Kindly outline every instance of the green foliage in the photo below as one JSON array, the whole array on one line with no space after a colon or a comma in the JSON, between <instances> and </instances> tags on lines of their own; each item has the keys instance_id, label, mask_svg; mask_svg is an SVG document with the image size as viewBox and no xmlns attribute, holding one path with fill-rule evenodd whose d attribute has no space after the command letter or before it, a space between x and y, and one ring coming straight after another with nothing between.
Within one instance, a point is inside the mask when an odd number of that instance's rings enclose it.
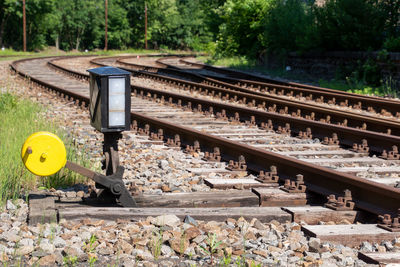
<instances>
[{"instance_id":1,"label":"green foliage","mask_svg":"<svg viewBox=\"0 0 400 267\"><path fill-rule=\"evenodd\" d=\"M301 53L306 51L369 50L376 50L384 48L388 51L400 51L400 0L328 0L322 5L317 6L314 0L141 0L133 1L111 0L108 6L108 45L109 49L143 48L145 41L145 5L148 11L148 44L151 49L189 49L197 51L206 51L216 58L231 56L244 56L251 60L262 61L266 53L280 55L283 60L289 51L296 51ZM103 49L105 40L105 12L104 1L92 0L28 0L26 4L28 50L33 51L39 50L47 46L55 46L66 51ZM13 0L0 0L0 45L18 50L22 49L22 2Z\"/></svg>"},{"instance_id":2,"label":"green foliage","mask_svg":"<svg viewBox=\"0 0 400 267\"><path fill-rule=\"evenodd\" d=\"M389 77L381 81L381 86L375 87L377 86L371 86L367 85L361 81L352 81L348 79L346 81L338 80L330 80L332 81L320 80L319 82L319 86L354 93L368 95L384 96L395 97L400 97L400 91L396 89L396 84L395 86L396 81L390 77Z\"/></svg>"},{"instance_id":3,"label":"green foliage","mask_svg":"<svg viewBox=\"0 0 400 267\"><path fill-rule=\"evenodd\" d=\"M306 4L306 1L292 0L272 0L270 7L264 19L265 31L261 40L264 46L266 47L271 51L284 53L287 51L304 51L312 49L318 46L318 29L314 23L315 19L310 5Z\"/></svg>"},{"instance_id":4,"label":"green foliage","mask_svg":"<svg viewBox=\"0 0 400 267\"><path fill-rule=\"evenodd\" d=\"M89 265L90 267L94 266L94 265L97 260L97 258L95 254L94 255L95 250L98 245L97 241L97 237L93 234L92 234L87 242L84 242L84 250L88 253Z\"/></svg>"},{"instance_id":5,"label":"green foliage","mask_svg":"<svg viewBox=\"0 0 400 267\"><path fill-rule=\"evenodd\" d=\"M43 108L27 100L18 99L17 97L7 92L0 92L0 185L0 203L4 202L8 199L18 197L36 186L36 178L40 181L48 179L51 181L52 177L44 178L38 178L25 169L20 156L21 146L28 136L37 131L49 131L55 133L65 140L68 148L70 143L64 136L63 132L57 128L57 126L48 122L42 115ZM70 186L73 181L81 181L81 177L76 176L72 178L66 175L61 184ZM83 161L76 160L76 156L72 153L68 155L72 160L82 164Z\"/></svg>"},{"instance_id":6,"label":"green foliage","mask_svg":"<svg viewBox=\"0 0 400 267\"><path fill-rule=\"evenodd\" d=\"M228 0L221 9L221 15L223 22L220 26L220 31L218 37L217 51L216 52L218 56L246 55L255 57L260 52L261 48L260 37L261 39L264 29L262 22L270 5L270 1L260 0Z\"/></svg>"},{"instance_id":7,"label":"green foliage","mask_svg":"<svg viewBox=\"0 0 400 267\"><path fill-rule=\"evenodd\" d=\"M215 233L211 234L212 233L208 233L208 237L206 241L207 245L207 247L201 246L200 247L205 254L210 255L211 262L211 266L213 263L213 259L214 255L217 251L218 247L221 245L222 241L217 241L217 237Z\"/></svg>"},{"instance_id":8,"label":"green foliage","mask_svg":"<svg viewBox=\"0 0 400 267\"><path fill-rule=\"evenodd\" d=\"M230 265L232 261L232 255L230 254L228 255L224 255L222 259L219 264L219 266L223 267L227 267L230 266Z\"/></svg>"},{"instance_id":9,"label":"green foliage","mask_svg":"<svg viewBox=\"0 0 400 267\"><path fill-rule=\"evenodd\" d=\"M78 257L76 256L68 256L68 255L63 257L63 266L65 266L72 267L77 265L78 261Z\"/></svg>"},{"instance_id":10,"label":"green foliage","mask_svg":"<svg viewBox=\"0 0 400 267\"><path fill-rule=\"evenodd\" d=\"M17 105L17 98L13 95L7 92L5 93L0 94L0 112L8 112L15 108Z\"/></svg>"},{"instance_id":11,"label":"green foliage","mask_svg":"<svg viewBox=\"0 0 400 267\"><path fill-rule=\"evenodd\" d=\"M158 259L161 254L161 249L163 242L163 231L161 230L157 231L153 231L153 235L150 247L151 247L151 251L153 256L155 260L159 260Z\"/></svg>"},{"instance_id":12,"label":"green foliage","mask_svg":"<svg viewBox=\"0 0 400 267\"><path fill-rule=\"evenodd\" d=\"M377 8L375 4L376 0L328 0L324 6L315 9L318 27L321 33L321 38L322 46L328 50L360 50L375 49L380 47L382 35L382 29L384 28L385 20L383 11Z\"/></svg>"},{"instance_id":13,"label":"green foliage","mask_svg":"<svg viewBox=\"0 0 400 267\"><path fill-rule=\"evenodd\" d=\"M399 37L395 37L394 36L387 38L384 43L383 46L387 51L394 52L400 52L400 35Z\"/></svg>"}]
</instances>

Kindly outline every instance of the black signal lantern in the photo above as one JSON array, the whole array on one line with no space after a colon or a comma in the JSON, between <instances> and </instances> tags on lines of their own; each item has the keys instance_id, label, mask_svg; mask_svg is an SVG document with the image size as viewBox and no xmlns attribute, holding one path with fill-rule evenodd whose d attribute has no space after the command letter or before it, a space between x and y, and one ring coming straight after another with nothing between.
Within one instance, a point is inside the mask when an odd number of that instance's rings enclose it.
<instances>
[{"instance_id":1,"label":"black signal lantern","mask_svg":"<svg viewBox=\"0 0 400 267\"><path fill-rule=\"evenodd\" d=\"M130 72L125 71L118 68L108 66L87 70L90 74L90 105L89 107L91 119L91 124L94 128L103 133L121 132L130 129L130 113L131 101L130 78Z\"/></svg>"}]
</instances>

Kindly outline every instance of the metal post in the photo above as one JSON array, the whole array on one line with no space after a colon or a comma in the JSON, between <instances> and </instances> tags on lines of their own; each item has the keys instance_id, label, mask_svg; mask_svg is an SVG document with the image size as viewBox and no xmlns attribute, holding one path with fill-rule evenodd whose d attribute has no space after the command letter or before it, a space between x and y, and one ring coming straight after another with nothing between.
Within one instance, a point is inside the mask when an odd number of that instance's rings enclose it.
<instances>
[{"instance_id":1,"label":"metal post","mask_svg":"<svg viewBox=\"0 0 400 267\"><path fill-rule=\"evenodd\" d=\"M104 133L103 154L104 152L105 158L105 163L104 167L106 171L106 176L111 175L115 173L118 165L119 165L118 144L118 140L122 137L121 133L118 133L113 132L109 133Z\"/></svg>"},{"instance_id":2,"label":"metal post","mask_svg":"<svg viewBox=\"0 0 400 267\"><path fill-rule=\"evenodd\" d=\"M147 4L145 1L145 47L146 51L148 49L147 38Z\"/></svg>"},{"instance_id":3,"label":"metal post","mask_svg":"<svg viewBox=\"0 0 400 267\"><path fill-rule=\"evenodd\" d=\"M105 161L103 163L103 168L106 172L106 176L110 176L116 173L119 165L118 146L118 140L122 137L121 133L115 132L108 133L104 133L103 149L103 153L105 157ZM112 193L109 188L105 187L100 184L96 182L95 185L97 189L99 189L97 196L98 199L107 202L105 203L110 203L116 197ZM122 175L120 178L122 179Z\"/></svg>"},{"instance_id":4,"label":"metal post","mask_svg":"<svg viewBox=\"0 0 400 267\"><path fill-rule=\"evenodd\" d=\"M26 17L25 4L25 0L23 0L23 51L26 52Z\"/></svg>"},{"instance_id":5,"label":"metal post","mask_svg":"<svg viewBox=\"0 0 400 267\"><path fill-rule=\"evenodd\" d=\"M104 50L107 51L108 47L108 40L107 36L108 32L108 0L105 0L105 46Z\"/></svg>"}]
</instances>

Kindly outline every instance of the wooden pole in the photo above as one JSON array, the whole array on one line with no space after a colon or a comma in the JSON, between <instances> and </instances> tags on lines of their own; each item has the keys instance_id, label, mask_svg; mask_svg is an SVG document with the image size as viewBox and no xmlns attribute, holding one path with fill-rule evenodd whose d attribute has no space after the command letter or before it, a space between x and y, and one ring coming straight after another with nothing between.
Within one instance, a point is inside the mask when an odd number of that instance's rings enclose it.
<instances>
[{"instance_id":1,"label":"wooden pole","mask_svg":"<svg viewBox=\"0 0 400 267\"><path fill-rule=\"evenodd\" d=\"M105 45L104 50L107 51L108 47L108 36L107 38L108 30L108 0L105 0Z\"/></svg>"},{"instance_id":2,"label":"wooden pole","mask_svg":"<svg viewBox=\"0 0 400 267\"><path fill-rule=\"evenodd\" d=\"M23 51L26 52L26 17L25 4L25 0L23 0Z\"/></svg>"},{"instance_id":3,"label":"wooden pole","mask_svg":"<svg viewBox=\"0 0 400 267\"><path fill-rule=\"evenodd\" d=\"M145 1L145 47L146 51L148 49L147 38L147 4Z\"/></svg>"}]
</instances>

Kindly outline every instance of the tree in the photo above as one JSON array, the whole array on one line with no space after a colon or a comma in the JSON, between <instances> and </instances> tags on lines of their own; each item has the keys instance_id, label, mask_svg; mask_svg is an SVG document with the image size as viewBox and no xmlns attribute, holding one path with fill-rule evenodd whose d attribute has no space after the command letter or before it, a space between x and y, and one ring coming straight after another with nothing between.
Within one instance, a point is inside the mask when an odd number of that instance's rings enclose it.
<instances>
[{"instance_id":1,"label":"tree","mask_svg":"<svg viewBox=\"0 0 400 267\"><path fill-rule=\"evenodd\" d=\"M318 27L321 35L322 46L328 50L361 50L376 49L380 48L383 40L382 32L386 20L377 6L377 0L328 0L324 6L315 9Z\"/></svg>"},{"instance_id":2,"label":"tree","mask_svg":"<svg viewBox=\"0 0 400 267\"><path fill-rule=\"evenodd\" d=\"M0 10L3 12L0 12L0 46L3 46L4 42L4 36L6 24L10 18L11 16L16 14L19 7L19 2L16 2L12 0L0 0ZM22 10L22 5L21 8Z\"/></svg>"},{"instance_id":3,"label":"tree","mask_svg":"<svg viewBox=\"0 0 400 267\"><path fill-rule=\"evenodd\" d=\"M246 55L252 57L254 57L258 55L262 49L260 39L264 31L264 27L262 22L270 5L270 1L262 0L228 0L221 9L221 15L223 22L219 28L217 51L218 54L223 56L228 55Z\"/></svg>"}]
</instances>

